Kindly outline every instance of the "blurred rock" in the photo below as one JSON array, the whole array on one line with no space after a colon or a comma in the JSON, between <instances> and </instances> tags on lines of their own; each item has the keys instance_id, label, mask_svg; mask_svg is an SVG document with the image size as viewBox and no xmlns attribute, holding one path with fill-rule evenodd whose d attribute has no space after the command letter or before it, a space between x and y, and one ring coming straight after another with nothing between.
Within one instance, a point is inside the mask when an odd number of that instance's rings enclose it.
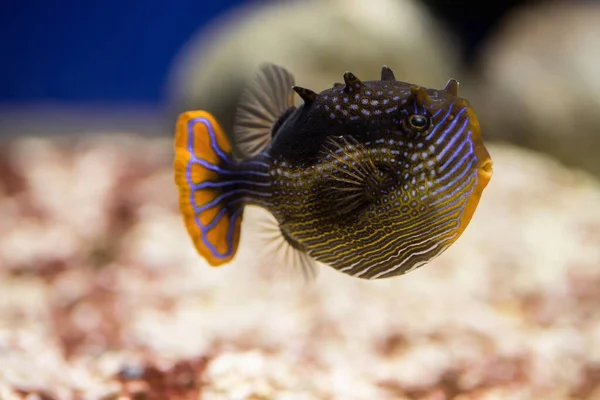
<instances>
[{"instance_id":1,"label":"blurred rock","mask_svg":"<svg viewBox=\"0 0 600 400\"><path fill-rule=\"evenodd\" d=\"M285 284L274 278L277 266L252 262L257 250L244 233L260 212L252 207L245 216L240 251L232 265L212 269L195 253L177 210L169 157L161 157L162 149L170 149L170 141L101 137L69 142L23 139L4 145L0 165L0 209L8 221L0 225L0 399L90 400L161 399L412 399L491 399L598 400L600 389L600 182L584 174L572 172L545 157L510 146L488 146L495 163L495 174L470 225L459 241L433 262L403 277L377 281L360 281L323 266L314 286Z\"/></svg>"},{"instance_id":2,"label":"blurred rock","mask_svg":"<svg viewBox=\"0 0 600 400\"><path fill-rule=\"evenodd\" d=\"M260 6L251 3L217 20L208 28L198 33L182 51L174 65L168 89L170 94L171 122L181 112L193 109L206 109L214 114L227 132L231 132L235 110L240 93L261 63L270 62L284 66L294 74L298 85L321 91L342 80L343 73L349 69L362 80L379 79L381 66L385 64L391 67L399 80L414 82L424 86L443 87L449 78L457 76L458 52L449 34L420 2L412 0L305 0L301 1L272 1Z\"/></svg>"},{"instance_id":3,"label":"blurred rock","mask_svg":"<svg viewBox=\"0 0 600 400\"><path fill-rule=\"evenodd\" d=\"M521 9L510 15L500 27L481 55L479 66L481 81L470 96L480 114L485 137L514 143L545 152L556 157L567 165L580 167L600 176L600 21L600 3L595 1L558 1Z\"/></svg>"}]
</instances>

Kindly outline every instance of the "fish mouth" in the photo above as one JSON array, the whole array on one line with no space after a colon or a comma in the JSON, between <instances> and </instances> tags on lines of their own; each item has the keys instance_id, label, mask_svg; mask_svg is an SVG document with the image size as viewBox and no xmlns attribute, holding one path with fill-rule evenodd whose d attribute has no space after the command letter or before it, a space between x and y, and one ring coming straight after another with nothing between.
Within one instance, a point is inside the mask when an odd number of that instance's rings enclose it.
<instances>
[{"instance_id":1,"label":"fish mouth","mask_svg":"<svg viewBox=\"0 0 600 400\"><path fill-rule=\"evenodd\" d=\"M489 158L488 157L481 165L479 169L479 174L489 180L493 174L493 161Z\"/></svg>"}]
</instances>

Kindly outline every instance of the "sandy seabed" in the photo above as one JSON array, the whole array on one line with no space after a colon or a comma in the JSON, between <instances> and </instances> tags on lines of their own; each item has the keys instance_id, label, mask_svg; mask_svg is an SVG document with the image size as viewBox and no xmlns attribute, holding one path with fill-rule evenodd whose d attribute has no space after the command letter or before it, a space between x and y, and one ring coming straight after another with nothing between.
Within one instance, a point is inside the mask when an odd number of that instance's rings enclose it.
<instances>
[{"instance_id":1,"label":"sandy seabed","mask_svg":"<svg viewBox=\"0 0 600 400\"><path fill-rule=\"evenodd\" d=\"M495 162L495 174L468 229L459 241L435 261L403 277L369 282L349 277L323 266L315 284L307 285L281 278L283 266L271 267L256 260L257 244L244 235L240 251L234 264L212 270L195 253L178 214L170 161L171 142L124 135L82 140L21 139L2 145L0 156L0 399L429 399L600 399L600 184L581 173L568 170L544 157L512 147L488 146ZM252 225L260 210L249 209L244 227Z\"/></svg>"}]
</instances>

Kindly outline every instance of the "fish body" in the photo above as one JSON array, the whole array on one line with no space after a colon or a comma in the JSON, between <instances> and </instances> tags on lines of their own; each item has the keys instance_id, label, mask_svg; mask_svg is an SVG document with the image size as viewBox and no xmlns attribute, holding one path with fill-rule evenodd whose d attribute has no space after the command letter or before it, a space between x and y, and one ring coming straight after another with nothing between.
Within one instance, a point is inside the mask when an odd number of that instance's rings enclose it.
<instances>
[{"instance_id":1,"label":"fish body","mask_svg":"<svg viewBox=\"0 0 600 400\"><path fill-rule=\"evenodd\" d=\"M234 159L231 147L214 117L203 111L192 111L181 115L177 123L175 168L181 207L187 228L199 252L212 266L231 262L237 249L244 205L253 204L267 209L276 219L282 241L299 256L295 259L303 269L314 270L316 260L347 274L360 278L375 279L401 275L431 261L458 239L472 218L482 193L492 175L492 161L483 143L478 119L468 101L458 96L458 83L451 79L442 90L430 89L396 80L391 70L383 66L380 80L362 82L350 72L344 73L344 82L319 93L295 86L291 74L281 67L266 64L241 97L234 138L242 154L241 159ZM305 102L297 107L293 103L294 90Z\"/></svg>"}]
</instances>

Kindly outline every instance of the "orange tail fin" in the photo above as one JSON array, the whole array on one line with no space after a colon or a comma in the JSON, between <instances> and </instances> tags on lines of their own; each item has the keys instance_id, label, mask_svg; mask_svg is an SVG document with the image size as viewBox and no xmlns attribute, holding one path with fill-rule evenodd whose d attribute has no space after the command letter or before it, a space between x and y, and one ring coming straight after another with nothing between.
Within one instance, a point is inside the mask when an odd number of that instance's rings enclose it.
<instances>
[{"instance_id":1,"label":"orange tail fin","mask_svg":"<svg viewBox=\"0 0 600 400\"><path fill-rule=\"evenodd\" d=\"M180 198L179 202L188 234L190 235L197 250L208 262L212 266L217 266L231 261L235 255L239 242L243 205L238 197L236 198L235 188L222 178L232 172L227 169L235 164L231 157L231 145L215 118L210 113L203 111L189 111L180 115L176 123L174 168L175 172L175 181L179 189Z\"/></svg>"}]
</instances>

